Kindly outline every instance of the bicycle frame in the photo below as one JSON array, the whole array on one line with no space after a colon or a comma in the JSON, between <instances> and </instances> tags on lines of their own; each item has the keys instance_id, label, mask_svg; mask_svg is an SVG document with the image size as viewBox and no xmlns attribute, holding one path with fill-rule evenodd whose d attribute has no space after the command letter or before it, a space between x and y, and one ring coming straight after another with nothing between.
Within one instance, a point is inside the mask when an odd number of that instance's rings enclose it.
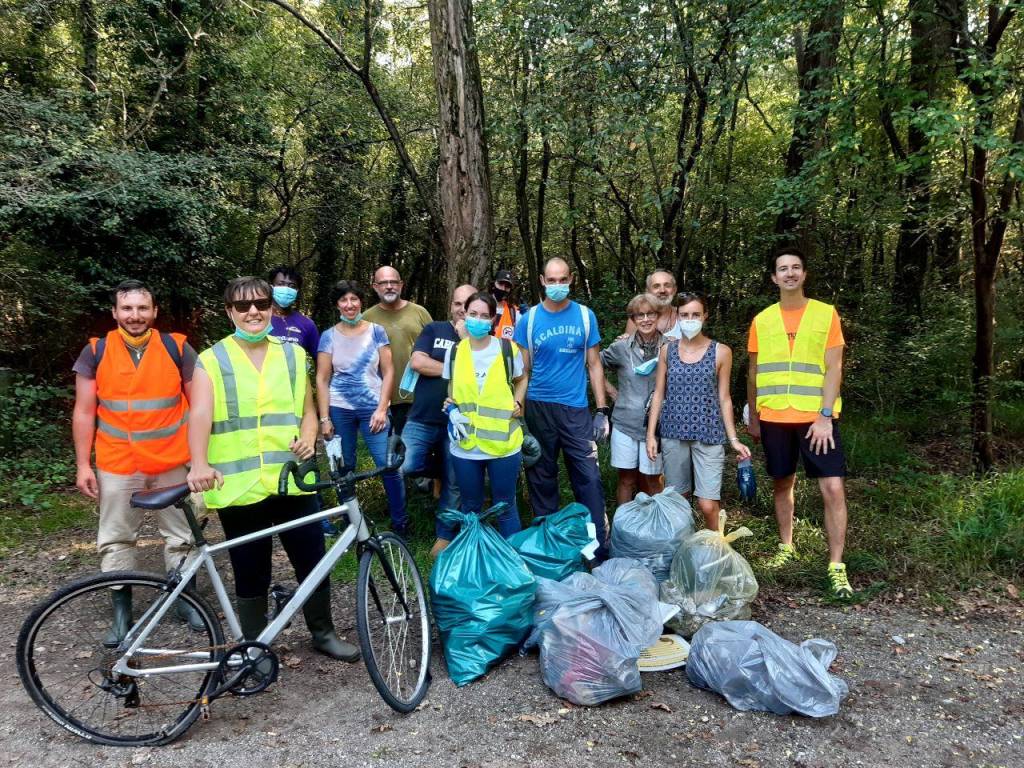
<instances>
[{"instance_id":1,"label":"bicycle frame","mask_svg":"<svg viewBox=\"0 0 1024 768\"><path fill-rule=\"evenodd\" d=\"M215 670L220 666L219 660L141 669L132 668L129 661L136 656L179 656L189 658L209 658L209 652L198 651L184 652L174 649L143 647L147 638L171 608L192 578L205 566L220 607L224 613L232 637L238 642L243 641L241 627L215 563L213 557L234 547L343 514L347 516L350 524L341 534L310 574L301 583L278 615L263 630L255 641L270 645L328 575L334 566L355 541L361 543L371 539L368 527L355 498L351 498L339 506L216 544L201 543L197 556L180 572L180 581L165 600L148 608L129 631L120 647L128 643L126 650L110 670L115 674L136 677L158 674Z\"/></svg>"}]
</instances>

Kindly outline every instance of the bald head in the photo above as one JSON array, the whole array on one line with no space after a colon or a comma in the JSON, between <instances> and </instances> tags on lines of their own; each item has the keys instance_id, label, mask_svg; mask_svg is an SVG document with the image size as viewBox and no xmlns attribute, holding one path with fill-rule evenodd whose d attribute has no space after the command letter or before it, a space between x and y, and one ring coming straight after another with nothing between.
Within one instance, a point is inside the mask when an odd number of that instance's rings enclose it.
<instances>
[{"instance_id":1,"label":"bald head","mask_svg":"<svg viewBox=\"0 0 1024 768\"><path fill-rule=\"evenodd\" d=\"M392 308L401 303L402 280L399 271L391 266L381 266L374 272L372 286L380 301L385 307Z\"/></svg>"},{"instance_id":2,"label":"bald head","mask_svg":"<svg viewBox=\"0 0 1024 768\"><path fill-rule=\"evenodd\" d=\"M465 284L456 288L452 295L452 300L450 308L450 315L453 323L457 323L465 317L465 303L468 298L478 291L473 285Z\"/></svg>"},{"instance_id":3,"label":"bald head","mask_svg":"<svg viewBox=\"0 0 1024 768\"><path fill-rule=\"evenodd\" d=\"M646 277L646 287L648 292L654 295L663 303L670 301L675 294L677 286L675 278L673 274L665 270L656 270Z\"/></svg>"}]
</instances>

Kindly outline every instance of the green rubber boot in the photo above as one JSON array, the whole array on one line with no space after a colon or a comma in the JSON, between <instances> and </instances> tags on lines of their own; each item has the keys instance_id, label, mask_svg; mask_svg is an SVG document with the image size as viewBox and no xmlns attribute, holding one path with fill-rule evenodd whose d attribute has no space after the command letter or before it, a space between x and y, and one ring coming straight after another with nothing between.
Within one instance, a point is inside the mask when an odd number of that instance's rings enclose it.
<instances>
[{"instance_id":1,"label":"green rubber boot","mask_svg":"<svg viewBox=\"0 0 1024 768\"><path fill-rule=\"evenodd\" d=\"M112 623L103 640L103 645L108 648L117 648L128 632L132 623L131 617L132 611L132 589L128 585L117 589L110 589L112 608Z\"/></svg>"},{"instance_id":2,"label":"green rubber boot","mask_svg":"<svg viewBox=\"0 0 1024 768\"><path fill-rule=\"evenodd\" d=\"M304 617L312 636L312 642L314 649L334 659L349 662L356 662L360 656L359 650L353 645L342 640L336 635L331 612L329 583L325 582L309 598L303 608Z\"/></svg>"},{"instance_id":3,"label":"green rubber boot","mask_svg":"<svg viewBox=\"0 0 1024 768\"><path fill-rule=\"evenodd\" d=\"M197 632L203 632L206 628L205 623L197 610L183 600L179 599L175 606L176 614L178 618L187 623L191 630ZM194 592L198 591L197 590L196 578L194 576L186 588Z\"/></svg>"},{"instance_id":4,"label":"green rubber boot","mask_svg":"<svg viewBox=\"0 0 1024 768\"><path fill-rule=\"evenodd\" d=\"M268 604L268 595L254 598L237 597L238 614L244 641L255 641L266 625L266 619Z\"/></svg>"}]
</instances>

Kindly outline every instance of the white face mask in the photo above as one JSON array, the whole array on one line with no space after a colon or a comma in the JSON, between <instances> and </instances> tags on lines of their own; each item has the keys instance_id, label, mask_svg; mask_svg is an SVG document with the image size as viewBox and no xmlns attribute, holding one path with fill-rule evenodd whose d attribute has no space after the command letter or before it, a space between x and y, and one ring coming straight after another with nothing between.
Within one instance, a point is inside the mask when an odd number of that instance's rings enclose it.
<instances>
[{"instance_id":1,"label":"white face mask","mask_svg":"<svg viewBox=\"0 0 1024 768\"><path fill-rule=\"evenodd\" d=\"M681 319L678 324L681 331L686 337L686 338L691 340L701 333L703 322L698 319Z\"/></svg>"}]
</instances>

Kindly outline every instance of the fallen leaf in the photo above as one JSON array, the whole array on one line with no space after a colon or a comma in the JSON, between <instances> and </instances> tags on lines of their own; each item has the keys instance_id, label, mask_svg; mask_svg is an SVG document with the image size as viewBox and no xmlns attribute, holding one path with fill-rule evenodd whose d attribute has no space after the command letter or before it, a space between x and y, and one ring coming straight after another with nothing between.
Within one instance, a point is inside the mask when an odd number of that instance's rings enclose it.
<instances>
[{"instance_id":1,"label":"fallen leaf","mask_svg":"<svg viewBox=\"0 0 1024 768\"><path fill-rule=\"evenodd\" d=\"M671 714L673 710L666 704L661 702L650 703L650 709L657 709Z\"/></svg>"},{"instance_id":2,"label":"fallen leaf","mask_svg":"<svg viewBox=\"0 0 1024 768\"><path fill-rule=\"evenodd\" d=\"M370 729L371 733L382 733L391 731L394 729L390 724L385 723L375 726Z\"/></svg>"},{"instance_id":3,"label":"fallen leaf","mask_svg":"<svg viewBox=\"0 0 1024 768\"><path fill-rule=\"evenodd\" d=\"M294 656L289 656L284 659L284 664L291 669L295 669L301 666L302 662L302 658L292 655Z\"/></svg>"},{"instance_id":4,"label":"fallen leaf","mask_svg":"<svg viewBox=\"0 0 1024 768\"><path fill-rule=\"evenodd\" d=\"M741 758L736 761L738 765L744 766L746 768L759 768L760 764L758 761L751 758Z\"/></svg>"},{"instance_id":5,"label":"fallen leaf","mask_svg":"<svg viewBox=\"0 0 1024 768\"><path fill-rule=\"evenodd\" d=\"M1006 591L1012 598L1016 599L1020 599L1020 593L1017 587L1012 583L1008 583L1006 586Z\"/></svg>"},{"instance_id":6,"label":"fallen leaf","mask_svg":"<svg viewBox=\"0 0 1024 768\"><path fill-rule=\"evenodd\" d=\"M944 660L955 663L963 663L964 661L961 651L956 651L956 652L940 654L939 659Z\"/></svg>"},{"instance_id":7,"label":"fallen leaf","mask_svg":"<svg viewBox=\"0 0 1024 768\"><path fill-rule=\"evenodd\" d=\"M558 721L558 716L554 714L523 714L518 717L518 720L531 723L538 727L542 727L553 724Z\"/></svg>"}]
</instances>

